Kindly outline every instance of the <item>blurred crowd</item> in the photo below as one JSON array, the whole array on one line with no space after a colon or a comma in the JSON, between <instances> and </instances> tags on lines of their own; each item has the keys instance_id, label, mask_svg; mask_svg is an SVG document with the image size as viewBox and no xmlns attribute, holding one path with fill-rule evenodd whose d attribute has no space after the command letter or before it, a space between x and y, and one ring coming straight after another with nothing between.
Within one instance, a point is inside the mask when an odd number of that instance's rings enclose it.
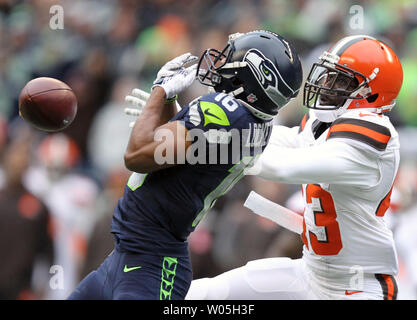
<instances>
[{"instance_id":1,"label":"blurred crowd","mask_svg":"<svg viewBox=\"0 0 417 320\"><path fill-rule=\"evenodd\" d=\"M134 120L122 112L126 105L124 98L134 87L149 91L158 70L166 61L182 53L191 52L199 57L206 48L223 49L230 33L266 29L279 33L292 42L301 57L305 75L317 57L335 41L350 34L369 34L386 41L400 57L404 71L404 85L390 118L400 133L402 160L393 195L391 210L386 216L395 236L400 262L399 299L417 299L417 100L417 1L403 0L334 1L326 0L79 0L0 0L0 260L0 299L64 299L87 273L98 266L113 248L110 224L112 213L130 174L124 167L123 156L130 132L129 123ZM300 257L302 244L299 237L268 220L255 215L242 206L248 194L252 190L299 213L303 210L298 186L273 183L247 176L226 195L220 199L189 239L195 278L213 276L254 259L277 256ZM74 91L78 100L78 111L75 121L65 130L56 134L46 134L27 125L18 115L18 99L20 91L29 80L41 76L54 77L66 82ZM301 92L297 99L284 109L276 119L277 124L297 126L306 110L302 105ZM182 105L208 90L197 82L178 98ZM52 28L50 22L55 13L50 8L59 4L63 9L63 28ZM354 21L362 12L364 20L359 29Z\"/></svg>"}]
</instances>

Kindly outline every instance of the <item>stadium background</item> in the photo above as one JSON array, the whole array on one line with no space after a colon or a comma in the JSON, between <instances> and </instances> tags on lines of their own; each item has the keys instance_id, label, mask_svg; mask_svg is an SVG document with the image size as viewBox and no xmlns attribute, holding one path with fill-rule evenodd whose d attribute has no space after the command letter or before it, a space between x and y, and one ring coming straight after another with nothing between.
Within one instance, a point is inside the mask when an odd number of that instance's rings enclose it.
<instances>
[{"instance_id":1,"label":"stadium background","mask_svg":"<svg viewBox=\"0 0 417 320\"><path fill-rule=\"evenodd\" d=\"M162 0L28 1L0 0L0 262L0 299L64 299L86 273L100 264L113 247L112 238L109 232L111 216L130 173L123 166L123 155L128 139L130 118L123 113L125 106L124 98L134 87L149 90L159 68L168 60L187 51L199 56L208 47L223 49L228 34L266 28L282 35L292 42L301 56L305 75L313 62L330 43L346 35L369 34L386 41L400 57L404 71L404 83L397 105L391 113L391 119L400 132L402 163L393 194L391 210L386 216L395 236L400 262L399 299L417 299L417 143L417 1L395 0L373 1L283 0L232 0L226 1ZM302 210L298 186L278 184L260 180L255 177L245 177L233 190L220 199L189 239L195 278L213 276L254 259L277 256L301 257L301 243L298 237L267 220L256 216L242 206L251 189L298 212ZM17 100L20 91L27 81L38 76L55 77L68 83L77 94L79 105L77 117L71 126L59 134L49 135L31 128L19 118ZM300 93L298 99L280 113L275 122L290 126L297 125L306 111L302 106ZM52 5L61 5L64 11L64 28L55 30L50 26ZM181 105L207 90L197 82L180 97ZM357 11L351 9L353 5L359 5L364 15L363 25L358 29L354 23Z\"/></svg>"}]
</instances>

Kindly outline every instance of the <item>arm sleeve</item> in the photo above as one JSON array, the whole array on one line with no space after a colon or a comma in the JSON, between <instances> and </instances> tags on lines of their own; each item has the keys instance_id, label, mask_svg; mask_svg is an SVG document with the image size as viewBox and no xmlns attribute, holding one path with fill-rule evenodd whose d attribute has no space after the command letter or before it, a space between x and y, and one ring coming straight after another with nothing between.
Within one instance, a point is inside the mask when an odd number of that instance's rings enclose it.
<instances>
[{"instance_id":1,"label":"arm sleeve","mask_svg":"<svg viewBox=\"0 0 417 320\"><path fill-rule=\"evenodd\" d=\"M380 174L378 162L372 154L363 151L348 144L341 141L332 140L334 141L327 141L321 145L301 148L291 148L281 147L273 144L268 145L255 167L257 172L251 172L265 179L283 183L300 184L324 183L331 184L341 184L354 185L368 188L377 184L380 178Z\"/></svg>"}]
</instances>

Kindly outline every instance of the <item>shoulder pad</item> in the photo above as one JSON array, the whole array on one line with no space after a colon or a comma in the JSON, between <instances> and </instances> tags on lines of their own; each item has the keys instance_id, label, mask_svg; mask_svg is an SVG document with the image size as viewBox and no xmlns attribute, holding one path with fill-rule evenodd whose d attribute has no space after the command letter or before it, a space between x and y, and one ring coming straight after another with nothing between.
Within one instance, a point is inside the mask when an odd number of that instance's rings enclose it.
<instances>
[{"instance_id":1,"label":"shoulder pad","mask_svg":"<svg viewBox=\"0 0 417 320\"><path fill-rule=\"evenodd\" d=\"M238 100L226 94L222 93L210 93L210 94L200 97L199 102L199 106L201 110L203 117L204 122L204 126L208 125L209 123L222 126L229 126L238 119L244 114L246 109L242 106Z\"/></svg>"},{"instance_id":2,"label":"shoulder pad","mask_svg":"<svg viewBox=\"0 0 417 320\"><path fill-rule=\"evenodd\" d=\"M206 101L215 103L230 112L233 112L242 106L240 102L232 96L228 95L229 94L223 93L214 92L202 96L198 98L201 101Z\"/></svg>"}]
</instances>

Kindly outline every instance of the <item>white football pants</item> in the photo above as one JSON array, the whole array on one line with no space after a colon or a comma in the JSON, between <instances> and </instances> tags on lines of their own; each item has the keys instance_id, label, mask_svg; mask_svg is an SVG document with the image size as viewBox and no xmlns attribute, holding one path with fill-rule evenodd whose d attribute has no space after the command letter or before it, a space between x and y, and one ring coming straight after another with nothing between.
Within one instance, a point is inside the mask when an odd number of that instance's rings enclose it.
<instances>
[{"instance_id":1,"label":"white football pants","mask_svg":"<svg viewBox=\"0 0 417 320\"><path fill-rule=\"evenodd\" d=\"M363 291L347 290L343 289L335 290L324 289L323 285L316 281L314 276L311 271L307 268L303 259L293 259L282 257L270 258L251 261L239 268L231 270L212 278L205 278L193 280L185 299L188 300L301 300L368 299L384 299L383 287L373 274L365 277Z\"/></svg>"},{"instance_id":2,"label":"white football pants","mask_svg":"<svg viewBox=\"0 0 417 320\"><path fill-rule=\"evenodd\" d=\"M192 281L190 288L185 299L188 300L257 300L279 300L292 299L290 300L318 299L311 289L306 275L304 263L302 259L293 260L288 258L269 258L249 262L244 266L231 270L213 278L204 278Z\"/></svg>"}]
</instances>

